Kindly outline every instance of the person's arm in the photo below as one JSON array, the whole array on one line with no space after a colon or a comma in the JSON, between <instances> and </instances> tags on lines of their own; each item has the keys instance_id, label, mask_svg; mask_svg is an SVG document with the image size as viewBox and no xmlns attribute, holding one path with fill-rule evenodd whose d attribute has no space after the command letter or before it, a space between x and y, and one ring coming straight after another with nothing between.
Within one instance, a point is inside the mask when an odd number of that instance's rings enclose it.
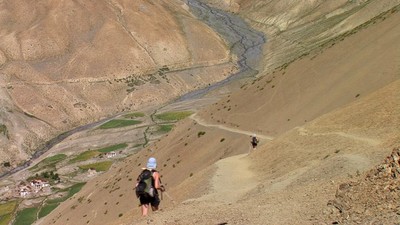
<instances>
[{"instance_id":1,"label":"person's arm","mask_svg":"<svg viewBox=\"0 0 400 225\"><path fill-rule=\"evenodd\" d=\"M154 185L156 189L161 189L160 178L160 174L158 172L154 172L153 175L154 181Z\"/></svg>"}]
</instances>

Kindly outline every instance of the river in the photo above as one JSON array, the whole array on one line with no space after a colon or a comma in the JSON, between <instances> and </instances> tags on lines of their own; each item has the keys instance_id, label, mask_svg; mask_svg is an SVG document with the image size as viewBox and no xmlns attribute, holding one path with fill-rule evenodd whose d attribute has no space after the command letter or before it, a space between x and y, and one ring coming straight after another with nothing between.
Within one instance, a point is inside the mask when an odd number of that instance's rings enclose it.
<instances>
[{"instance_id":1,"label":"river","mask_svg":"<svg viewBox=\"0 0 400 225\"><path fill-rule=\"evenodd\" d=\"M255 76L258 72L257 67L262 55L262 46L266 43L266 39L263 33L252 28L241 18L235 14L211 7L201 1L195 0L187 0L187 3L190 9L193 14L212 28L227 42L232 53L236 55L238 60L237 62L239 69L237 72L231 75L226 79L208 86L208 87L190 92L180 97L177 101L183 101L202 97L208 92L225 85L233 81L241 78Z\"/></svg>"}]
</instances>

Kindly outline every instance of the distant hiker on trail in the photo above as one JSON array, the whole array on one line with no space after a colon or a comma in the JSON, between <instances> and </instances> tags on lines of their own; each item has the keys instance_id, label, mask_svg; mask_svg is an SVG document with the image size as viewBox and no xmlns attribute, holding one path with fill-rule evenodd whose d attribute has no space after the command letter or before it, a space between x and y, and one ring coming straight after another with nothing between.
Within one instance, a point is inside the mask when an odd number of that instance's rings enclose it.
<instances>
[{"instance_id":1,"label":"distant hiker on trail","mask_svg":"<svg viewBox=\"0 0 400 225\"><path fill-rule=\"evenodd\" d=\"M256 134L252 134L254 135L251 135L251 144L253 148L253 150L255 150L259 142L259 141L256 136Z\"/></svg>"},{"instance_id":2,"label":"distant hiker on trail","mask_svg":"<svg viewBox=\"0 0 400 225\"><path fill-rule=\"evenodd\" d=\"M143 168L143 170L137 179L136 190L136 194L139 199L141 208L142 216L147 216L150 205L153 211L157 211L160 201L158 190L163 191L166 189L161 185L161 181L159 172L155 170L157 166L156 158L150 157L148 160L146 168Z\"/></svg>"}]
</instances>

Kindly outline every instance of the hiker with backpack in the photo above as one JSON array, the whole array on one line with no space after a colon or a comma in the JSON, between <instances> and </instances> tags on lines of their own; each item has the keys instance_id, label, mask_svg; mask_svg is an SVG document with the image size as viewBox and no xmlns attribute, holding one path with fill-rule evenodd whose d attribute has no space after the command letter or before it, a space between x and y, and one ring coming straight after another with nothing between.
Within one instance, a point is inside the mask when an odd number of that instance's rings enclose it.
<instances>
[{"instance_id":1,"label":"hiker with backpack","mask_svg":"<svg viewBox=\"0 0 400 225\"><path fill-rule=\"evenodd\" d=\"M253 148L253 150L255 150L259 142L258 137L257 139L256 134L253 134L251 137L251 144Z\"/></svg>"},{"instance_id":2,"label":"hiker with backpack","mask_svg":"<svg viewBox=\"0 0 400 225\"><path fill-rule=\"evenodd\" d=\"M136 194L139 199L141 208L142 216L147 216L150 205L153 211L157 211L160 203L160 200L158 191L164 191L164 187L161 184L160 174L156 169L157 163L155 158L152 157L148 159L146 168L143 168L143 170L137 179L136 190Z\"/></svg>"}]
</instances>

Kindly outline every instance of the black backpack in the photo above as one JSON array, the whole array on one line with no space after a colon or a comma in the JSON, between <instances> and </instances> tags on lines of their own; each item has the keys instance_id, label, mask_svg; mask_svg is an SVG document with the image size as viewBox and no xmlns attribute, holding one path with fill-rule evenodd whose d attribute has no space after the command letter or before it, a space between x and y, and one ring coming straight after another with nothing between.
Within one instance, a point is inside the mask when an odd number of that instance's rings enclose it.
<instances>
[{"instance_id":1,"label":"black backpack","mask_svg":"<svg viewBox=\"0 0 400 225\"><path fill-rule=\"evenodd\" d=\"M137 197L142 197L140 196L147 197L154 197L155 193L154 184L154 180L153 175L152 177L153 172L147 169L146 169L142 171L138 178L138 183L135 189L136 189L136 193Z\"/></svg>"},{"instance_id":2,"label":"black backpack","mask_svg":"<svg viewBox=\"0 0 400 225\"><path fill-rule=\"evenodd\" d=\"M252 143L257 144L258 144L259 140L258 142L258 139L255 137L252 138Z\"/></svg>"}]
</instances>

